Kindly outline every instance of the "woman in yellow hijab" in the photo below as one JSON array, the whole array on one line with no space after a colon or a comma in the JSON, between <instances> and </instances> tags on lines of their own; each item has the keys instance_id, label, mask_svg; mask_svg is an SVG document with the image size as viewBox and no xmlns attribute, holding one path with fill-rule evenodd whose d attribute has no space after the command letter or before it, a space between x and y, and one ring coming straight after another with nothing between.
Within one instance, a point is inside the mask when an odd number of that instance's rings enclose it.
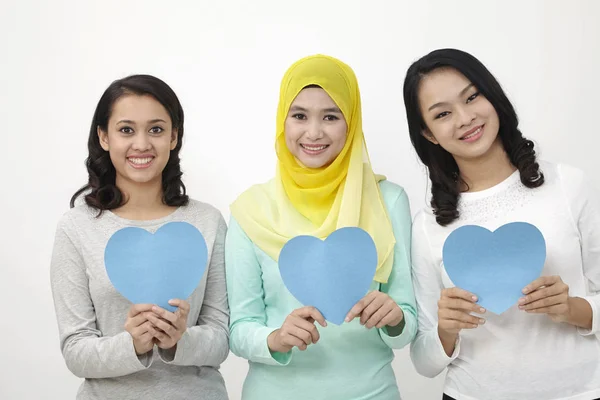
<instances>
[{"instance_id":1,"label":"woman in yellow hijab","mask_svg":"<svg viewBox=\"0 0 600 400\"><path fill-rule=\"evenodd\" d=\"M281 83L275 147L278 158L275 178L266 183L254 186L242 194L231 206L232 216L226 242L227 283L230 309L230 345L233 353L249 360L250 367L243 391L243 400L261 399L399 400L399 392L391 365L394 351L410 343L416 334L416 312L410 272L410 240L411 218L407 196L402 188L373 173L366 149L362 128L361 101L357 80L351 68L337 59L322 55L315 55L298 60L288 69ZM359 227L369 233L377 246L378 264L370 292L354 306L341 326L328 324L316 308L300 304L289 292L282 281L277 263L281 249L289 240L299 235L310 235L324 239L337 229L350 226Z\"/></svg>"}]
</instances>

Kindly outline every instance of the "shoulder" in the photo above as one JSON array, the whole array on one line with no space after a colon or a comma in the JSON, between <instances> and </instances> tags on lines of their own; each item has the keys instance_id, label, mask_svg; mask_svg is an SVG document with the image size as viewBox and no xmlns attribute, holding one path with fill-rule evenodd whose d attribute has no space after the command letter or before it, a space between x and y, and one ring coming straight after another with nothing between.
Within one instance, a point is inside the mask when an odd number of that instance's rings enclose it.
<instances>
[{"instance_id":1,"label":"shoulder","mask_svg":"<svg viewBox=\"0 0 600 400\"><path fill-rule=\"evenodd\" d=\"M221 211L211 204L194 199L190 198L188 203L185 207L187 211L200 215L205 217L218 219L223 217Z\"/></svg>"},{"instance_id":2,"label":"shoulder","mask_svg":"<svg viewBox=\"0 0 600 400\"><path fill-rule=\"evenodd\" d=\"M544 161L539 161L540 169L544 175L545 184L558 186L560 190L569 194L578 193L585 189L587 178L586 173L581 169L569 164L561 163L555 163Z\"/></svg>"},{"instance_id":3,"label":"shoulder","mask_svg":"<svg viewBox=\"0 0 600 400\"><path fill-rule=\"evenodd\" d=\"M67 231L73 231L79 228L84 228L94 223L98 218L99 214L99 210L92 208L85 204L81 204L70 209L67 212L63 213L58 222L58 228Z\"/></svg>"},{"instance_id":4,"label":"shoulder","mask_svg":"<svg viewBox=\"0 0 600 400\"><path fill-rule=\"evenodd\" d=\"M393 204L403 197L407 199L407 195L403 187L393 182L387 180L383 180L378 183L381 193L383 199L385 203L389 205Z\"/></svg>"},{"instance_id":5,"label":"shoulder","mask_svg":"<svg viewBox=\"0 0 600 400\"><path fill-rule=\"evenodd\" d=\"M184 215L184 219L196 225L205 226L213 226L221 228L226 228L226 224L221 211L211 204L190 198L187 205L183 206Z\"/></svg>"}]
</instances>

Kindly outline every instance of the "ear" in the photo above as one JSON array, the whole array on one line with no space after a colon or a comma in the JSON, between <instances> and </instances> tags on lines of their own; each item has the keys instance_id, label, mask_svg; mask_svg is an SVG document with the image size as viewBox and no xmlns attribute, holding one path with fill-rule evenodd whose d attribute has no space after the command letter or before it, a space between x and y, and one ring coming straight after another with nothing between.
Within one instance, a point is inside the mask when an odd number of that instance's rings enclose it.
<instances>
[{"instance_id":1,"label":"ear","mask_svg":"<svg viewBox=\"0 0 600 400\"><path fill-rule=\"evenodd\" d=\"M106 151L109 151L108 135L106 131L102 130L99 125L97 128L97 132L99 139L100 144L102 148Z\"/></svg>"},{"instance_id":2,"label":"ear","mask_svg":"<svg viewBox=\"0 0 600 400\"><path fill-rule=\"evenodd\" d=\"M435 138L431 132L430 133L429 129L425 128L422 132L422 135L430 142L436 145L439 145L439 143Z\"/></svg>"},{"instance_id":3,"label":"ear","mask_svg":"<svg viewBox=\"0 0 600 400\"><path fill-rule=\"evenodd\" d=\"M174 129L172 130L172 134L171 141L170 150L174 150L177 145L178 141L178 129Z\"/></svg>"}]
</instances>

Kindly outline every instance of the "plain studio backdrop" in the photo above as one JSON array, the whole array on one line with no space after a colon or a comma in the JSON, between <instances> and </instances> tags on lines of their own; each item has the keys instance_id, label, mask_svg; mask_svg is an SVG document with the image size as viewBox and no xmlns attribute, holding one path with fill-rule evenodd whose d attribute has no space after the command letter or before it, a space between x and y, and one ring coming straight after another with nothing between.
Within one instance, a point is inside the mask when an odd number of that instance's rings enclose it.
<instances>
[{"instance_id":1,"label":"plain studio backdrop","mask_svg":"<svg viewBox=\"0 0 600 400\"><path fill-rule=\"evenodd\" d=\"M275 164L274 142L276 109L280 79L290 64L308 54L325 53L345 60L356 72L362 93L365 136L375 170L407 189L413 213L426 204L426 175L413 150L408 137L402 93L403 78L410 63L433 49L449 46L466 50L481 59L500 81L517 110L524 134L534 140L543 159L569 163L585 170L599 189L598 165L600 99L600 1L360 1L356 0L248 1L43 1L2 0L0 11L0 126L4 151L0 158L2 222L0 293L1 315L0 399L74 399L80 381L68 371L61 356L49 281L49 266L56 223L68 207L69 196L88 179L83 163L87 153L86 144L93 112L102 92L113 80L134 73L149 73L164 79L180 97L186 116L182 162L185 183L191 197L214 204L229 219L229 205L246 187L273 177ZM412 367L407 348L398 352L393 365L404 400L440 399L443 375L432 380L419 376ZM239 399L248 363L231 354L221 368L231 399Z\"/></svg>"}]
</instances>

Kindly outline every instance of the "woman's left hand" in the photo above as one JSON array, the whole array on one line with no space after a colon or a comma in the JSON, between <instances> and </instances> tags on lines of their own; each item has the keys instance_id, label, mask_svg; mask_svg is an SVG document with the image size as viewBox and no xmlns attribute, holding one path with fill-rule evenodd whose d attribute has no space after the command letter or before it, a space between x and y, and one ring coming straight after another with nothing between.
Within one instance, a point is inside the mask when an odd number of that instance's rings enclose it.
<instances>
[{"instance_id":1,"label":"woman's left hand","mask_svg":"<svg viewBox=\"0 0 600 400\"><path fill-rule=\"evenodd\" d=\"M394 300L388 294L378 291L372 291L357 303L350 311L347 315L345 321L349 322L360 315L360 323L370 329L376 327L379 329L385 326L393 327L399 325L403 320L404 315L402 310Z\"/></svg>"},{"instance_id":2,"label":"woman's left hand","mask_svg":"<svg viewBox=\"0 0 600 400\"><path fill-rule=\"evenodd\" d=\"M183 300L176 299L169 301L169 304L179 308L174 312L170 312L160 307L156 306L152 307L152 312L147 313L147 319L158 329L154 336L158 347L164 349L169 349L174 347L184 334L187 328L187 319L190 309L190 304Z\"/></svg>"},{"instance_id":3,"label":"woman's left hand","mask_svg":"<svg viewBox=\"0 0 600 400\"><path fill-rule=\"evenodd\" d=\"M524 296L519 301L519 309L523 310L529 313L546 314L555 322L566 322L570 317L569 289L568 285L564 283L559 276L545 276L537 279L523 289Z\"/></svg>"}]
</instances>

